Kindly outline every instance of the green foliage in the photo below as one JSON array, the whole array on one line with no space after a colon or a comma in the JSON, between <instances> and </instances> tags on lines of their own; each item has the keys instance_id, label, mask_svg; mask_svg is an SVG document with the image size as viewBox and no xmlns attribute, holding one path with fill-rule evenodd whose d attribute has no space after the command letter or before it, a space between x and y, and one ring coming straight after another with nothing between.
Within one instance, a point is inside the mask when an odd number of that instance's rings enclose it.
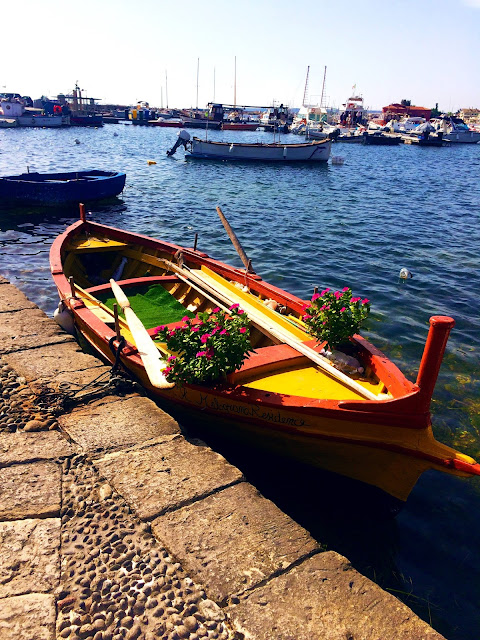
<instances>
[{"instance_id":1,"label":"green foliage","mask_svg":"<svg viewBox=\"0 0 480 640\"><path fill-rule=\"evenodd\" d=\"M431 117L433 118L437 118L440 114L441 116L442 111L438 109L438 103L436 103L434 108L431 109Z\"/></svg>"},{"instance_id":2,"label":"green foliage","mask_svg":"<svg viewBox=\"0 0 480 640\"><path fill-rule=\"evenodd\" d=\"M401 103L404 106L411 106L411 100L403 99L402 98Z\"/></svg>"},{"instance_id":3,"label":"green foliage","mask_svg":"<svg viewBox=\"0 0 480 640\"><path fill-rule=\"evenodd\" d=\"M199 383L215 381L240 368L248 355L252 351L249 338L248 318L243 310L237 304L230 307L229 314L217 308L210 313L198 313L194 320L186 316L182 319L184 325L173 329L163 326L157 328L155 339L166 343L168 349L172 354L168 359L168 365L163 371L168 381L182 383Z\"/></svg>"},{"instance_id":4,"label":"green foliage","mask_svg":"<svg viewBox=\"0 0 480 640\"><path fill-rule=\"evenodd\" d=\"M308 328L309 332L321 342L325 340L330 350L345 342L358 331L361 325L370 312L370 304L368 300L357 297L352 297L352 290L346 286L342 291L331 292L329 288L319 293L314 294L310 303L305 306L305 314L303 318Z\"/></svg>"}]
</instances>

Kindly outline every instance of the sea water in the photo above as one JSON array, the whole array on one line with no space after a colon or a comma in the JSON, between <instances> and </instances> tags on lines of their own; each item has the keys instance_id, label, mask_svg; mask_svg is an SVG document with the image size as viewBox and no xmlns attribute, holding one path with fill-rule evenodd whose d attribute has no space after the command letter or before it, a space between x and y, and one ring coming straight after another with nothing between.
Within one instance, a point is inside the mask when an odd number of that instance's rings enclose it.
<instances>
[{"instance_id":1,"label":"sea water","mask_svg":"<svg viewBox=\"0 0 480 640\"><path fill-rule=\"evenodd\" d=\"M257 272L268 281L307 299L315 286L339 289L349 285L355 294L371 300L372 313L362 333L398 365L408 378L415 380L432 315L448 315L456 319L431 405L435 438L480 459L480 269L480 145L421 148L409 145L390 147L335 144L331 155L343 157L343 164L305 165L254 164L187 160L182 149L169 159L165 153L176 141L177 130L119 124L96 129L0 129L0 176L28 171L116 170L127 172L126 188L117 200L88 204L88 217L95 221L191 246L198 232L198 248L225 262L242 265L215 211L220 204ZM393 521L379 522L360 510L353 512L328 478L299 474L294 467L278 469L243 451L235 458L253 484L311 532L326 548L346 555L357 569L401 599L450 640L480 636L478 597L480 590L480 479L465 480L432 471L422 475L402 512ZM79 216L76 209L1 208L0 213L0 272L51 316L58 300L49 271L48 253L52 240ZM207 131L211 140L271 142L272 133ZM284 143L305 140L291 134L280 136ZM414 278L399 278L401 268L409 269ZM205 137L205 132L190 130L191 135Z\"/></svg>"}]
</instances>

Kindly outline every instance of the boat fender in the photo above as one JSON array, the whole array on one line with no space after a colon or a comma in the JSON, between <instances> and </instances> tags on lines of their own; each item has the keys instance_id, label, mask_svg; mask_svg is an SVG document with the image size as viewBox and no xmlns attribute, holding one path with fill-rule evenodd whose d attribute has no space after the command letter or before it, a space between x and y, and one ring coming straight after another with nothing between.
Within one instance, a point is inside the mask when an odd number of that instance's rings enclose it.
<instances>
[{"instance_id":1,"label":"boat fender","mask_svg":"<svg viewBox=\"0 0 480 640\"><path fill-rule=\"evenodd\" d=\"M53 315L54 319L61 328L68 333L74 337L76 333L75 330L75 326L72 313L68 308L63 300L60 300L58 306Z\"/></svg>"},{"instance_id":2,"label":"boat fender","mask_svg":"<svg viewBox=\"0 0 480 640\"><path fill-rule=\"evenodd\" d=\"M156 161L152 160L149 160L147 161L148 165L156 165Z\"/></svg>"},{"instance_id":3,"label":"boat fender","mask_svg":"<svg viewBox=\"0 0 480 640\"><path fill-rule=\"evenodd\" d=\"M361 364L357 359L342 352L336 350L330 351L322 349L321 354L331 361L335 366L337 368L345 373L363 373L364 369Z\"/></svg>"},{"instance_id":4,"label":"boat fender","mask_svg":"<svg viewBox=\"0 0 480 640\"><path fill-rule=\"evenodd\" d=\"M403 279L413 278L413 274L407 269L406 268L402 268L400 271L399 276L402 280Z\"/></svg>"},{"instance_id":5,"label":"boat fender","mask_svg":"<svg viewBox=\"0 0 480 640\"><path fill-rule=\"evenodd\" d=\"M265 305L273 310L276 310L278 306L278 302L272 299L268 299L264 301L264 303Z\"/></svg>"}]
</instances>

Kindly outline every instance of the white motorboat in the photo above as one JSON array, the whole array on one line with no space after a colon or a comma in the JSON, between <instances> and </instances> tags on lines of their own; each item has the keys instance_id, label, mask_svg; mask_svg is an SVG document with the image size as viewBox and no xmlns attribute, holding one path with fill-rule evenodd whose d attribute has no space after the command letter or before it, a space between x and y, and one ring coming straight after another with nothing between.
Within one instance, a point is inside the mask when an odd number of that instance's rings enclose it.
<instances>
[{"instance_id":1,"label":"white motorboat","mask_svg":"<svg viewBox=\"0 0 480 640\"><path fill-rule=\"evenodd\" d=\"M45 115L40 114L38 110L26 109L20 101L15 99L2 99L0 102L0 120L7 121L16 120L17 126L26 127L57 127L62 126L62 115L55 116Z\"/></svg>"},{"instance_id":2,"label":"white motorboat","mask_svg":"<svg viewBox=\"0 0 480 640\"><path fill-rule=\"evenodd\" d=\"M187 131L183 130L179 132L177 141L173 148L166 152L169 156L173 155L179 146L183 145L187 153L187 157L204 159L221 160L257 161L276 162L327 162L331 151L331 140L312 141L308 143L286 144L281 142L265 143L245 143L221 142L202 140L196 137L191 138Z\"/></svg>"},{"instance_id":3,"label":"white motorboat","mask_svg":"<svg viewBox=\"0 0 480 640\"><path fill-rule=\"evenodd\" d=\"M463 143L474 144L480 142L480 132L470 129L466 123L461 118L453 116L446 116L431 120L437 132L443 132L443 139L455 143Z\"/></svg>"}]
</instances>

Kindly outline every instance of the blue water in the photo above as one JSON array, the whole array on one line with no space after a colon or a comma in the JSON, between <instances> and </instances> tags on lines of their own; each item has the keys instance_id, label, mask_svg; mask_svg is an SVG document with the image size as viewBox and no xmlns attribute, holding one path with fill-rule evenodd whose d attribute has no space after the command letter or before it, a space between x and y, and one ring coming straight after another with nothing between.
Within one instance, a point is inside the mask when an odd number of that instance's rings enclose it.
<instances>
[{"instance_id":1,"label":"blue water","mask_svg":"<svg viewBox=\"0 0 480 640\"><path fill-rule=\"evenodd\" d=\"M415 379L431 315L446 314L456 319L436 388L432 408L435 436L440 440L480 459L480 373L478 359L480 348L480 274L478 256L480 245L480 145L432 148L335 145L331 154L345 157L344 165L307 166L254 165L185 160L181 150L171 159L164 154L176 140L177 130L106 124L102 129L28 130L0 130L0 176L26 171L113 169L127 172L127 187L120 198L108 203L97 203L88 207L93 220L192 246L195 233L199 234L198 248L229 263L240 264L214 209L220 204L257 271L268 281L306 298L315 286L337 288L352 286L354 293L372 300L372 314L363 333L383 351L411 378ZM403 510L394 521L379 524L368 517L353 516L304 478L291 491L256 469L252 481L307 528L322 544L347 556L357 568L404 601L450 640L480 637L478 598L480 591L480 480L464 480L431 471L422 476ZM0 271L50 315L58 298L49 274L48 253L52 240L78 217L76 211L28 208L0 210ZM272 141L272 133L209 132L210 139ZM398 274L403 266L413 272L413 279L401 281ZM291 142L302 139L284 134L282 141Z\"/></svg>"}]
</instances>

